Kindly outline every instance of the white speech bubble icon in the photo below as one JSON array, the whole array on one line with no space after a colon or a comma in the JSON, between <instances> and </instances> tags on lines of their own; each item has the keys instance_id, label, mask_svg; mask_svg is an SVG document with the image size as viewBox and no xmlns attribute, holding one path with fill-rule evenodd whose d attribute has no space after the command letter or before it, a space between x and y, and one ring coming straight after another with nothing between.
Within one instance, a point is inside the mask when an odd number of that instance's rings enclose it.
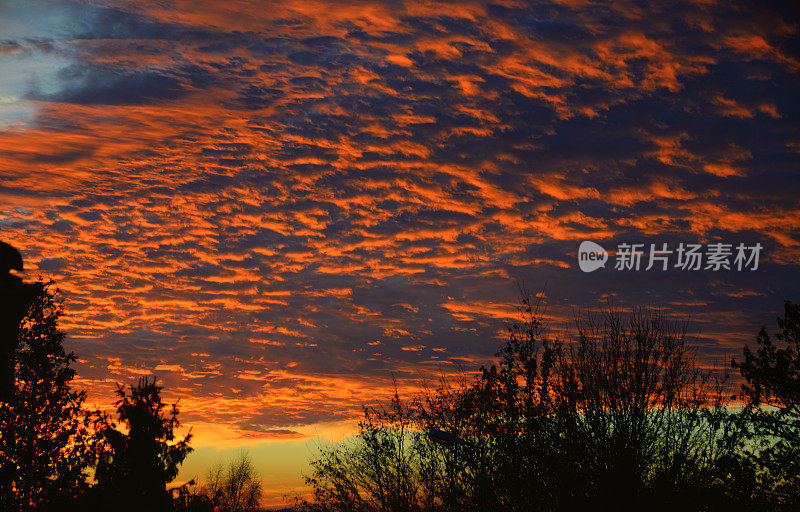
<instances>
[{"instance_id":1,"label":"white speech bubble icon","mask_svg":"<svg viewBox=\"0 0 800 512\"><path fill-rule=\"evenodd\" d=\"M584 272L591 272L603 267L604 267L608 259L608 254L603 247L591 241L582 241L579 247L578 254L578 261L580 269Z\"/></svg>"}]
</instances>

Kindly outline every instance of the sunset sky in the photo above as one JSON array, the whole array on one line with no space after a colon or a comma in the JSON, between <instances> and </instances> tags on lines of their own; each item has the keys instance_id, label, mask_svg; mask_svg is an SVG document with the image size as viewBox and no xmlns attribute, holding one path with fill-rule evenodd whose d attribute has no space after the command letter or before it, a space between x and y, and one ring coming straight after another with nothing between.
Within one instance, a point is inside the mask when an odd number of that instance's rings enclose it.
<instances>
[{"instance_id":1,"label":"sunset sky","mask_svg":"<svg viewBox=\"0 0 800 512\"><path fill-rule=\"evenodd\" d=\"M800 300L800 88L800 16L790 2L650 2L377 2L153 0L0 0L0 238L24 252L27 279L51 275L63 291L68 348L79 356L77 385L88 389L90 404L109 408L116 383L132 383L139 375L158 375L168 400L181 399L181 418L194 429L196 453L190 457L180 478L202 477L208 464L247 445L264 477L268 504L301 487L300 471L321 439L342 439L365 404L386 397L394 386L410 391L424 378L459 367L474 370L497 350L518 298L518 281L543 296L548 326L561 329L578 312L600 307L610 298L622 305L649 304L689 320L696 347L706 362L723 364L781 312L784 299ZM762 244L758 270L614 271L613 254L606 268L586 274L577 267L578 244L589 239L612 251L620 243Z\"/></svg>"}]
</instances>

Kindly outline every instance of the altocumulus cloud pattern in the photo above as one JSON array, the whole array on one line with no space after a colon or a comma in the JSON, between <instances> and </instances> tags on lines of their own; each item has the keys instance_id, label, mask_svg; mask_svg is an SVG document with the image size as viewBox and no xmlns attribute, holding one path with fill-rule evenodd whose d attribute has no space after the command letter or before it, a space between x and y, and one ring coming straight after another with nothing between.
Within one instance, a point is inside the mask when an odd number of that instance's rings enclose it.
<instances>
[{"instance_id":1,"label":"altocumulus cloud pattern","mask_svg":"<svg viewBox=\"0 0 800 512\"><path fill-rule=\"evenodd\" d=\"M572 306L589 307L610 296L632 303L651 303L679 314L705 311L694 323L700 348L710 360L738 351L753 325L767 323L799 281L798 74L800 62L797 9L788 3L690 1L589 3L580 1L524 2L213 2L204 0L55 2L11 0L0 5L0 224L3 239L23 249L30 266L53 276L65 291L70 348L80 354L79 376L97 401L110 400L114 384L154 370L170 393L181 396L185 422L230 424L244 437L296 437L298 426L354 416L360 403L391 389L393 373L401 386L424 374L489 359L515 302L515 279L545 292L552 326L570 320ZM585 238L609 247L621 242L760 243L765 247L758 272L581 273L576 266L577 244Z\"/></svg>"}]
</instances>

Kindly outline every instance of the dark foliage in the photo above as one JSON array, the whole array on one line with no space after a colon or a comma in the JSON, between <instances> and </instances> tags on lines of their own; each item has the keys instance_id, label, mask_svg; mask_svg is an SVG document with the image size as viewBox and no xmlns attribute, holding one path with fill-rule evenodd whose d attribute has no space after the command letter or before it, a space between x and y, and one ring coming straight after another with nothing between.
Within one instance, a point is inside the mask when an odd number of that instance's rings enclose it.
<instances>
[{"instance_id":1,"label":"dark foliage","mask_svg":"<svg viewBox=\"0 0 800 512\"><path fill-rule=\"evenodd\" d=\"M356 438L321 451L306 482L315 490L312 501L298 500L298 506L315 511L362 511L366 512L620 510L793 510L791 500L782 487L788 481L770 472L772 453L747 450L766 436L751 425L753 414L733 410L724 372L699 366L687 346L684 329L651 310L636 310L626 316L610 309L606 314L579 319L567 339L550 336L541 326L536 310L526 299L523 303L523 320L510 328L508 342L497 355L496 364L482 370L474 382L462 377L454 381L443 378L438 389L428 390L408 403L396 395L385 407L367 409ZM782 341L796 332L788 320L783 322ZM775 425L785 425L785 416L775 419Z\"/></svg>"},{"instance_id":2,"label":"dark foliage","mask_svg":"<svg viewBox=\"0 0 800 512\"><path fill-rule=\"evenodd\" d=\"M88 471L94 460L87 415L83 408L85 392L73 390L71 386L76 373L71 365L77 359L73 353L65 351L63 344L65 334L58 329L57 322L64 310L53 282L42 282L40 292L29 309L20 326L18 346L14 354L14 384L13 395L9 401L0 405L0 509L17 511L34 510L68 510L78 502L88 487Z\"/></svg>"},{"instance_id":3,"label":"dark foliage","mask_svg":"<svg viewBox=\"0 0 800 512\"><path fill-rule=\"evenodd\" d=\"M95 477L97 482L95 490L96 503L116 503L115 509L132 510L162 511L171 509L171 494L167 489L167 484L177 476L179 467L192 449L189 445L191 433L177 441L175 431L179 427L177 403L172 405L167 414L161 396L162 386L156 385L156 381L143 377L136 386L130 386L128 395L125 386L118 386L117 423L104 416L98 423L98 460Z\"/></svg>"},{"instance_id":4,"label":"dark foliage","mask_svg":"<svg viewBox=\"0 0 800 512\"><path fill-rule=\"evenodd\" d=\"M800 305L786 301L784 308L784 316L777 319L778 329L774 340L763 326L757 336L757 348L754 353L749 346L744 347L744 361L733 360L733 366L739 369L746 382L742 386L742 397L748 406L744 412L747 416L746 428L752 432L755 442L742 445L742 450L748 455L749 471L762 487L762 500L767 503L777 504L788 503L796 510L800 510Z\"/></svg>"},{"instance_id":5,"label":"dark foliage","mask_svg":"<svg viewBox=\"0 0 800 512\"><path fill-rule=\"evenodd\" d=\"M312 501L296 500L300 508L321 512L511 512L577 510L746 510L781 511L800 508L800 306L787 301L774 336L762 326L755 350L745 346L743 361L732 361L744 380L738 402L731 401L725 372L700 366L689 349L684 329L653 311L641 309L625 315L613 310L580 318L566 337L552 336L541 324L536 308L524 299L521 321L514 324L493 365L481 368L476 377L446 378L408 402L397 394L384 406L366 409L357 437L321 451L307 480L314 492ZM117 419L84 410L85 391L73 391L75 355L64 350L64 335L56 324L64 309L51 282L47 281L22 322L14 358L14 395L0 405L0 511L79 510L242 512L257 510L262 486L246 454L226 466L214 466L205 482L168 489L190 450L191 433L179 438L178 404L165 405L155 379L143 378L134 386L118 386ZM88 475L94 465L94 484Z\"/></svg>"},{"instance_id":6,"label":"dark foliage","mask_svg":"<svg viewBox=\"0 0 800 512\"><path fill-rule=\"evenodd\" d=\"M255 469L249 456L246 452L242 452L236 459L230 461L226 466L220 463L216 464L209 470L206 481L201 485L197 485L193 482L181 488L175 501L176 512L252 512L258 511L262 493L261 481Z\"/></svg>"},{"instance_id":7,"label":"dark foliage","mask_svg":"<svg viewBox=\"0 0 800 512\"><path fill-rule=\"evenodd\" d=\"M180 465L191 450L189 446L190 434L180 440L175 440L175 430L179 427L177 403L166 412L155 380L141 379L127 394L124 386L119 386L117 407L118 421L114 423L107 415L84 410L85 392L73 389L75 355L64 348L65 335L58 327L58 321L63 312L63 304L52 281L36 284L38 293L21 322L13 358L13 394L0 404L0 511L19 512L25 511L116 510L157 511L173 509L171 497L165 486L176 477ZM95 484L91 478L91 467L95 468Z\"/></svg>"}]
</instances>

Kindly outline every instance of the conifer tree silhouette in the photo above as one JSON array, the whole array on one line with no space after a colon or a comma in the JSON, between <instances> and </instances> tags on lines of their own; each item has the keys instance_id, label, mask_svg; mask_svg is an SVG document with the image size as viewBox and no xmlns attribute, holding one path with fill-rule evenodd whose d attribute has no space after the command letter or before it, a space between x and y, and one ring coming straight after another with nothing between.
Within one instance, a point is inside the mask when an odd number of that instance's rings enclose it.
<instances>
[{"instance_id":1,"label":"conifer tree silhouette","mask_svg":"<svg viewBox=\"0 0 800 512\"><path fill-rule=\"evenodd\" d=\"M66 510L76 503L88 486L87 472L94 459L88 427L88 417L83 407L86 392L73 390L71 386L76 371L70 366L77 359L73 353L65 351L63 344L65 336L56 323L64 310L52 281L38 283L39 292L25 317L19 331L19 343L13 357L14 383L11 399L0 406L0 509L12 511L33 510Z\"/></svg>"},{"instance_id":2,"label":"conifer tree silhouette","mask_svg":"<svg viewBox=\"0 0 800 512\"><path fill-rule=\"evenodd\" d=\"M96 478L101 502L113 503L116 510L159 511L169 510L171 506L171 496L166 485L177 476L179 467L192 449L189 445L191 432L178 441L175 432L179 425L177 403L173 404L167 414L161 396L162 387L157 385L155 378L143 377L126 392L126 386L118 386L117 423L105 417L98 428L98 435L100 439L99 458L96 470Z\"/></svg>"}]
</instances>

